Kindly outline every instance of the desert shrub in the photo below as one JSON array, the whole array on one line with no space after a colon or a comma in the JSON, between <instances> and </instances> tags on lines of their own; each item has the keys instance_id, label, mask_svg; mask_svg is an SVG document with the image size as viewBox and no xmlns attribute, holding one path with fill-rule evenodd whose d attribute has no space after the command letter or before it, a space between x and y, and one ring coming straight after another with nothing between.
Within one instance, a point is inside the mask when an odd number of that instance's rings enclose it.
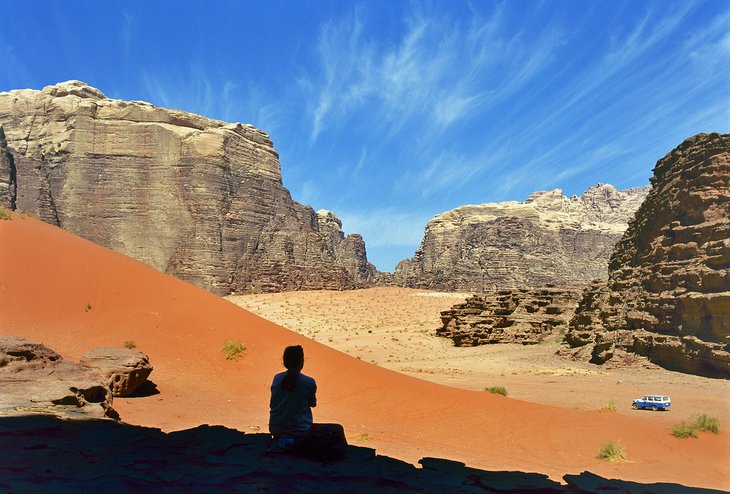
<instances>
[{"instance_id":1,"label":"desert shrub","mask_svg":"<svg viewBox=\"0 0 730 494\"><path fill-rule=\"evenodd\" d=\"M358 442L359 441L364 442L369 441L370 437L369 438L369 434L365 433L361 434L357 437Z\"/></svg>"},{"instance_id":2,"label":"desert shrub","mask_svg":"<svg viewBox=\"0 0 730 494\"><path fill-rule=\"evenodd\" d=\"M690 438L688 437L696 438L697 434L695 428L690 425L686 424L684 421L679 424L675 425L672 429L672 433L675 437L680 438Z\"/></svg>"},{"instance_id":3,"label":"desert shrub","mask_svg":"<svg viewBox=\"0 0 730 494\"><path fill-rule=\"evenodd\" d=\"M10 209L4 207L0 207L0 220L7 220L11 219Z\"/></svg>"},{"instance_id":4,"label":"desert shrub","mask_svg":"<svg viewBox=\"0 0 730 494\"><path fill-rule=\"evenodd\" d=\"M624 461L628 458L625 450L622 445L619 441L609 441L601 446L598 453L598 458L607 460L608 462Z\"/></svg>"},{"instance_id":5,"label":"desert shrub","mask_svg":"<svg viewBox=\"0 0 730 494\"><path fill-rule=\"evenodd\" d=\"M710 432L717 434L719 433L719 419L714 417L710 417L704 414L697 417L694 424L697 429Z\"/></svg>"},{"instance_id":6,"label":"desert shrub","mask_svg":"<svg viewBox=\"0 0 730 494\"><path fill-rule=\"evenodd\" d=\"M610 400L610 401L604 404L601 408L601 410L611 411L615 412L617 410L617 406L615 401L614 400Z\"/></svg>"},{"instance_id":7,"label":"desert shrub","mask_svg":"<svg viewBox=\"0 0 730 494\"><path fill-rule=\"evenodd\" d=\"M128 349L132 349L136 348L136 344L132 340L128 340L124 342L124 347Z\"/></svg>"},{"instance_id":8,"label":"desert shrub","mask_svg":"<svg viewBox=\"0 0 730 494\"><path fill-rule=\"evenodd\" d=\"M92 308L91 304L89 303L88 302L85 306L85 312L89 312Z\"/></svg>"},{"instance_id":9,"label":"desert shrub","mask_svg":"<svg viewBox=\"0 0 730 494\"><path fill-rule=\"evenodd\" d=\"M227 360L234 360L246 351L246 345L239 341L234 340L230 341L227 341L223 344L222 351L224 355Z\"/></svg>"},{"instance_id":10,"label":"desert shrub","mask_svg":"<svg viewBox=\"0 0 730 494\"><path fill-rule=\"evenodd\" d=\"M493 394L497 394L505 396L508 396L508 393L505 387L501 386L493 386L485 389L485 391L487 391Z\"/></svg>"}]
</instances>

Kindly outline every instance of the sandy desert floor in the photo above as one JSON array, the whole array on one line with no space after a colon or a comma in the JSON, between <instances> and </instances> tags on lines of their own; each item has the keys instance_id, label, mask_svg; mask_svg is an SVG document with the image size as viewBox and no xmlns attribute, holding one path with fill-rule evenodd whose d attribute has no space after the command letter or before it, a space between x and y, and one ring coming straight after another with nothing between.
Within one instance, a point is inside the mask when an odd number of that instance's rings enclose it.
<instances>
[{"instance_id":1,"label":"sandy desert floor","mask_svg":"<svg viewBox=\"0 0 730 494\"><path fill-rule=\"evenodd\" d=\"M379 453L413 463L426 456L446 458L491 471L539 472L559 481L564 475L589 471L602 476L644 482L672 482L690 486L730 489L730 436L727 432L727 383L660 371L605 371L580 364L555 360L549 345L526 348L492 347L453 350L447 341L431 337L439 311L454 302L448 298L387 289L352 292L326 292L256 296L278 302L281 316L303 321L312 318L309 339L198 288L35 219L14 217L0 222L0 332L39 341L74 361L92 347L119 347L131 339L155 367L150 378L159 393L114 400L114 406L126 423L172 431L216 423L245 432L266 432L271 377L282 370L281 353L285 345L300 344L306 348L305 372L318 379L317 421L342 423L352 444L376 448ZM677 439L670 434L671 425L697 413L711 413L721 418L721 434L702 433L697 439ZM626 402L636 395L656 391L670 393L677 407L667 414L625 411ZM628 453L628 462L609 463L596 457L599 447L609 441L620 441ZM224 341L243 341L248 349L238 360L226 360L221 351ZM482 391L484 386L503 385L511 392L507 398ZM617 400L618 413L597 410L610 399ZM386 366L451 385L443 385L389 370ZM350 345L351 357L326 345Z\"/></svg>"},{"instance_id":2,"label":"sandy desert floor","mask_svg":"<svg viewBox=\"0 0 730 494\"><path fill-rule=\"evenodd\" d=\"M470 295L465 293L444 293L395 287L381 287L353 291L317 291L228 296L228 300L265 318L314 340L368 362L396 371L440 384L479 391L492 386L502 386L507 389L509 397L537 403L588 410L601 409L612 403L618 413L630 415L649 415L653 420L671 422L690 420L703 413L720 418L721 422L730 424L730 382L723 379L711 379L664 370L640 358L632 367L611 368L566 359L555 354L560 345L560 335L538 345L501 344L476 347L455 347L449 339L434 335L440 324L439 314ZM638 411L631 409L632 400L645 394L666 394L673 398L673 409L669 413Z\"/></svg>"}]
</instances>

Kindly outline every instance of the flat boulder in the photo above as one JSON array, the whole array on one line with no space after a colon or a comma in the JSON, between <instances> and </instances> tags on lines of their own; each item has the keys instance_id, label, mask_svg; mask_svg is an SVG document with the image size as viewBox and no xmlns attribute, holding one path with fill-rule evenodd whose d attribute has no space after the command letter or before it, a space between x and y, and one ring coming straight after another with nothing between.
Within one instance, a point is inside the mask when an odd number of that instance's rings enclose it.
<instances>
[{"instance_id":1,"label":"flat boulder","mask_svg":"<svg viewBox=\"0 0 730 494\"><path fill-rule=\"evenodd\" d=\"M132 349L122 348L96 348L85 353L80 360L80 364L99 373L111 389L113 396L131 396L137 389L148 377L153 369L146 354Z\"/></svg>"},{"instance_id":2,"label":"flat boulder","mask_svg":"<svg viewBox=\"0 0 730 494\"><path fill-rule=\"evenodd\" d=\"M109 388L101 377L95 372L74 362L64 360L62 356L44 345L13 336L0 336L0 416L6 416L36 414L48 414L66 418L118 418L117 414L112 407L112 395Z\"/></svg>"}]
</instances>

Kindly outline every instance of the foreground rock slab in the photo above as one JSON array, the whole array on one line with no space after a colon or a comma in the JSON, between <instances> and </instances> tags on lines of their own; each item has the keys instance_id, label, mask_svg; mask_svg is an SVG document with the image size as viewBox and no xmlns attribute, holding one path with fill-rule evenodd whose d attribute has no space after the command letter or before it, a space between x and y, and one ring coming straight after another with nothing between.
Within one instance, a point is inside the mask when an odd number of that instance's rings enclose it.
<instances>
[{"instance_id":1,"label":"foreground rock slab","mask_svg":"<svg viewBox=\"0 0 730 494\"><path fill-rule=\"evenodd\" d=\"M571 348L568 353L600 364L612 359L618 353L627 352L647 356L651 361L669 369L710 376L730 377L730 134L697 134L688 139L656 163L651 181L652 189L614 251L610 261L608 282L595 282L585 294L570 325L566 340Z\"/></svg>"},{"instance_id":2,"label":"foreground rock slab","mask_svg":"<svg viewBox=\"0 0 730 494\"><path fill-rule=\"evenodd\" d=\"M76 363L64 360L59 354L40 344L12 336L0 336L0 416L21 415L32 413L58 415L66 418L101 417L117 418L117 414L112 407L112 394L106 383L98 373Z\"/></svg>"},{"instance_id":3,"label":"foreground rock slab","mask_svg":"<svg viewBox=\"0 0 730 494\"><path fill-rule=\"evenodd\" d=\"M86 352L80 359L80 364L97 372L106 380L114 396L126 397L131 395L146 381L153 369L147 355L139 351L125 348L98 348Z\"/></svg>"},{"instance_id":4,"label":"foreground rock slab","mask_svg":"<svg viewBox=\"0 0 730 494\"><path fill-rule=\"evenodd\" d=\"M0 491L32 493L86 492L92 485L95 492L218 493L224 492L313 493L471 493L596 494L610 492L630 494L715 494L721 491L690 488L675 484L645 484L607 479L588 473L566 476L563 485L539 474L518 472L492 472L470 468L461 463L437 458L422 458L420 468L393 458L376 455L373 449L350 446L345 459L335 463L323 464L288 456L272 456L264 453L269 440L266 434L248 434L220 426L204 426L166 434L158 430L99 420L66 421L46 416L0 417L0 451L4 452L0 466Z\"/></svg>"}]
</instances>

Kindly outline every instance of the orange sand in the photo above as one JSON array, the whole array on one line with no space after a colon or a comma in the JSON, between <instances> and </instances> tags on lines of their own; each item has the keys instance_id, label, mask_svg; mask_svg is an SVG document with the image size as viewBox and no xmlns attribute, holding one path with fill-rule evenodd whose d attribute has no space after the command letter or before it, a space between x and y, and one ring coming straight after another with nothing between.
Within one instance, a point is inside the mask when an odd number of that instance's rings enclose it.
<instances>
[{"instance_id":1,"label":"orange sand","mask_svg":"<svg viewBox=\"0 0 730 494\"><path fill-rule=\"evenodd\" d=\"M648 417L586 411L535 404L479 392L451 388L402 375L350 357L280 327L207 292L160 273L150 267L34 219L16 217L0 222L0 331L44 343L72 360L96 346L120 346L129 339L148 355L155 369L150 378L160 389L160 395L115 400L114 405L125 422L174 430L203 424L221 424L243 430L266 430L269 385L272 375L281 370L280 355L286 345L303 344L307 360L304 372L317 379L319 404L314 420L342 422L352 443L376 447L378 452L413 462L426 455L462 461L477 468L545 473L554 478L587 470L603 476L646 482L673 482L691 486L730 489L728 432L717 435L702 433L698 439L675 439L667 426ZM601 443L621 440L630 461L612 464L595 458ZM225 361L220 348L226 340L239 340L247 344L246 356L236 361Z\"/></svg>"}]
</instances>

